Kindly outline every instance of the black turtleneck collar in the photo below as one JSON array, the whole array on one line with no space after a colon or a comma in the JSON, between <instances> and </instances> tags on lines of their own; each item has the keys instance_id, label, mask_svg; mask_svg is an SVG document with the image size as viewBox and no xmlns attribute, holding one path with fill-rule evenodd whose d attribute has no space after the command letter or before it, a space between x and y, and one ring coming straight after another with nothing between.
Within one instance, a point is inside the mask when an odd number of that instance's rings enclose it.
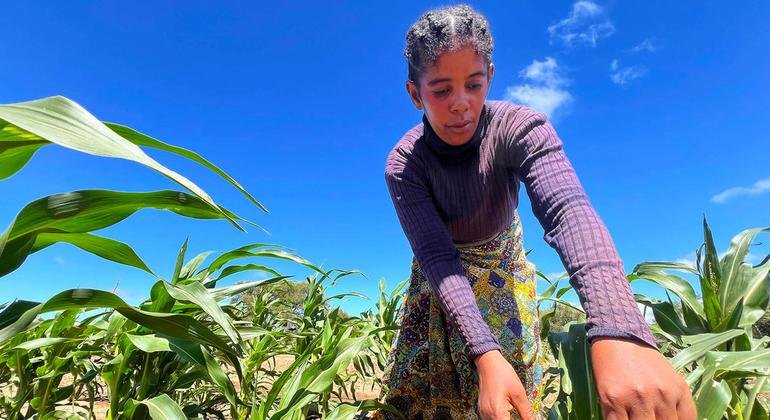
<instances>
[{"instance_id":1,"label":"black turtleneck collar","mask_svg":"<svg viewBox=\"0 0 770 420\"><path fill-rule=\"evenodd\" d=\"M439 137L432 128L425 115L422 117L424 128L424 133L427 145L435 154L452 158L465 158L475 155L478 151L481 143L487 131L489 120L488 110L486 104L482 108L477 127L470 141L458 146L448 144Z\"/></svg>"}]
</instances>

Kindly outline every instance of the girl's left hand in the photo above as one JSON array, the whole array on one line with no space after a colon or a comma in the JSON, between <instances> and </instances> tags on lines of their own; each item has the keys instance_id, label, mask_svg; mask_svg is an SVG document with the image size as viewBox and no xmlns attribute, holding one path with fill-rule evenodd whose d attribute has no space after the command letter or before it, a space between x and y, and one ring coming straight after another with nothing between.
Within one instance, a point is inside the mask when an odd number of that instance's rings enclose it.
<instances>
[{"instance_id":1,"label":"girl's left hand","mask_svg":"<svg viewBox=\"0 0 770 420\"><path fill-rule=\"evenodd\" d=\"M602 337L594 339L591 345L591 357L594 376L604 419L609 420L627 419L631 420L664 419L695 420L697 415L696 408L689 388L682 375L676 372L666 358L657 349L628 340Z\"/></svg>"}]
</instances>

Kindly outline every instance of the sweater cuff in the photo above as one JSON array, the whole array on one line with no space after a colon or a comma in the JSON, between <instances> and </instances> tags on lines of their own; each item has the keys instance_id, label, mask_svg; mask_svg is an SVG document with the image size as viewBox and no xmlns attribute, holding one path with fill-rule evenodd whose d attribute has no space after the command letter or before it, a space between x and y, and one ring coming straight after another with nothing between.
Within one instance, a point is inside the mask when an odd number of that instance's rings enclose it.
<instances>
[{"instance_id":1,"label":"sweater cuff","mask_svg":"<svg viewBox=\"0 0 770 420\"><path fill-rule=\"evenodd\" d=\"M589 344L593 344L594 339L602 337L630 339L638 344L644 344L660 351L654 338L649 330L644 331L630 332L607 326L595 326L587 330L586 338Z\"/></svg>"},{"instance_id":2,"label":"sweater cuff","mask_svg":"<svg viewBox=\"0 0 770 420\"><path fill-rule=\"evenodd\" d=\"M466 352L470 360L473 361L477 357L487 352L497 350L501 350L501 346L495 341L484 341L486 342L474 343L469 343L466 347Z\"/></svg>"}]
</instances>

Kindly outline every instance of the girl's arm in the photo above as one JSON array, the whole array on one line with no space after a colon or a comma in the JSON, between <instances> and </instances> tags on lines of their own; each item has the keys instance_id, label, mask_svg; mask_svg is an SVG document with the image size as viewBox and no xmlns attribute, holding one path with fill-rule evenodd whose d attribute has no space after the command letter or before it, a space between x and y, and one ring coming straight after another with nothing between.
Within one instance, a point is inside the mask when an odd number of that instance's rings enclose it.
<instances>
[{"instance_id":1,"label":"girl's arm","mask_svg":"<svg viewBox=\"0 0 770 420\"><path fill-rule=\"evenodd\" d=\"M570 275L570 282L576 290L588 317L587 335L591 345L591 363L602 412L604 418L666 418L687 420L696 419L696 408L685 378L676 372L657 347L654 339L636 304L615 247L604 225L590 204L563 150L561 141L543 115L524 108L517 118L514 114L509 124L510 155L514 160L532 202L534 212L545 230L545 240L557 250ZM642 375L617 374L632 371L646 373Z\"/></svg>"},{"instance_id":2,"label":"girl's arm","mask_svg":"<svg viewBox=\"0 0 770 420\"><path fill-rule=\"evenodd\" d=\"M466 353L472 362L477 356L500 347L480 313L475 297L461 264L459 253L453 243L447 228L439 216L422 175L417 160L412 157L408 146L394 149L389 156L386 166L385 179L399 220L416 258L440 305L450 321L456 325L466 345Z\"/></svg>"},{"instance_id":3,"label":"girl's arm","mask_svg":"<svg viewBox=\"0 0 770 420\"><path fill-rule=\"evenodd\" d=\"M562 143L555 131L544 115L533 111L528 108L511 106L505 116L506 120L503 125L508 158L525 186L535 215L544 229L546 242L557 251L570 277L570 283L576 291L587 316L587 336L590 342L597 337L629 338L657 348L654 338L636 303L614 244L605 226L593 208L564 152Z\"/></svg>"}]
</instances>

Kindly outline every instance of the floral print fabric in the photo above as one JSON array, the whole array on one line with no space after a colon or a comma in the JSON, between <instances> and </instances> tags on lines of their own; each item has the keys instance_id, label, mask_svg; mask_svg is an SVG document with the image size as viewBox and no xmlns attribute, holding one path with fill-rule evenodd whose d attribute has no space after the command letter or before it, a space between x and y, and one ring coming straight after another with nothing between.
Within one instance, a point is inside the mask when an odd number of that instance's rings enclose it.
<instances>
[{"instance_id":1,"label":"floral print fabric","mask_svg":"<svg viewBox=\"0 0 770 420\"><path fill-rule=\"evenodd\" d=\"M408 419L478 419L478 372L464 350L464 343L455 325L446 318L416 260L413 260L409 289L399 314L401 329L396 336L384 376L385 387L381 395L382 401L395 407ZM515 369L537 413L542 393L544 360L540 336L540 323L536 297L536 269L526 258L522 245L522 231L518 216L514 215L511 225L491 240L481 244L466 247L458 246L462 264L477 301L481 314L500 344L502 353ZM379 419L396 418L390 413L378 410L372 418ZM519 418L514 409L511 418Z\"/></svg>"}]
</instances>

